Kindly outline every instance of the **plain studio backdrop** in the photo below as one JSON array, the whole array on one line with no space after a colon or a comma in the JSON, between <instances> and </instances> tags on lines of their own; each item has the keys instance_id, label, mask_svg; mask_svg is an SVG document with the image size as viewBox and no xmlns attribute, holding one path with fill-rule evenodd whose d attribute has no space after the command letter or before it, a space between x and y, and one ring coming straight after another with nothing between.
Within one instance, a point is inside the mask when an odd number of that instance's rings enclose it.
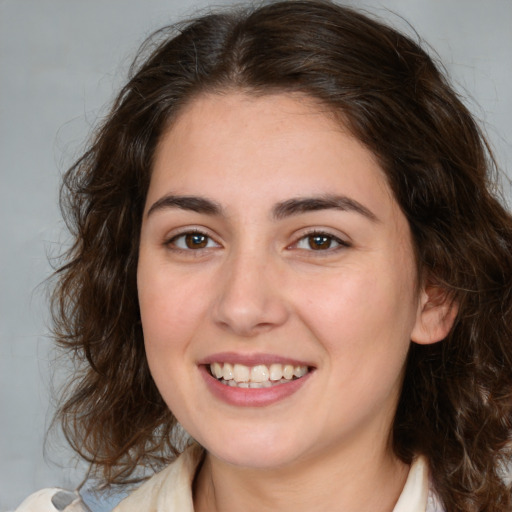
<instances>
[{"instance_id":1,"label":"plain studio backdrop","mask_svg":"<svg viewBox=\"0 0 512 512\"><path fill-rule=\"evenodd\" d=\"M96 122L105 115L109 103L124 80L132 57L144 38L161 26L195 14L209 5L207 1L173 0L0 0L0 224L0 512L15 508L27 495L42 487L55 486L74 488L84 474L84 468L73 461L63 439L51 436L44 454L45 433L52 413L51 376L54 367L51 340L48 335L47 291L42 283L52 271L47 257L55 256L65 247L66 235L57 205L60 175L75 159ZM356 0L345 3L364 8L411 34L407 19L443 61L456 87L483 126L504 172L512 176L512 0ZM510 205L510 185L504 184ZM233 3L225 0L214 5L227 5Z\"/></svg>"}]
</instances>

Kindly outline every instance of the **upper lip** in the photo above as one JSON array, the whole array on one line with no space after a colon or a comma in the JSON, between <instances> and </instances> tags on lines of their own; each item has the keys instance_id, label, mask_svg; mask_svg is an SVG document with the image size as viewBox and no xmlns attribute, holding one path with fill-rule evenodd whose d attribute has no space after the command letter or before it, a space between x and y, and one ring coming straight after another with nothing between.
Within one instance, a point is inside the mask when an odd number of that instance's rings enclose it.
<instances>
[{"instance_id":1,"label":"upper lip","mask_svg":"<svg viewBox=\"0 0 512 512\"><path fill-rule=\"evenodd\" d=\"M198 365L208 365L214 363L221 363L240 364L248 366L279 364L287 365L288 364L295 366L306 366L311 367L315 366L309 362L275 354L266 353L244 354L233 352L223 352L209 355L198 361Z\"/></svg>"}]
</instances>

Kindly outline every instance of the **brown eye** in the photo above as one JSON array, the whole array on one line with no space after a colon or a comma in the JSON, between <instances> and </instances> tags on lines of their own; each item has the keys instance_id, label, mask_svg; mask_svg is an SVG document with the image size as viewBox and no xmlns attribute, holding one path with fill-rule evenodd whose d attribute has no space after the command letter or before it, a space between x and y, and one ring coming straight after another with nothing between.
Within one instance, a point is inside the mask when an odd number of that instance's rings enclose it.
<instances>
[{"instance_id":1,"label":"brown eye","mask_svg":"<svg viewBox=\"0 0 512 512\"><path fill-rule=\"evenodd\" d=\"M190 249L201 249L206 247L208 243L208 237L202 234L198 233L190 233L185 235L184 239L186 247Z\"/></svg>"},{"instance_id":2,"label":"brown eye","mask_svg":"<svg viewBox=\"0 0 512 512\"><path fill-rule=\"evenodd\" d=\"M204 233L191 231L191 232L183 233L172 238L167 244L168 245L177 249L184 250L198 250L219 247L219 245L210 237Z\"/></svg>"},{"instance_id":3,"label":"brown eye","mask_svg":"<svg viewBox=\"0 0 512 512\"><path fill-rule=\"evenodd\" d=\"M329 249L334 241L332 237L324 235L311 235L307 237L309 247L313 250L324 250Z\"/></svg>"},{"instance_id":4,"label":"brown eye","mask_svg":"<svg viewBox=\"0 0 512 512\"><path fill-rule=\"evenodd\" d=\"M329 251L330 252L342 248L349 247L350 244L329 233L319 232L313 232L302 237L294 245L295 248L307 251L325 252Z\"/></svg>"}]
</instances>

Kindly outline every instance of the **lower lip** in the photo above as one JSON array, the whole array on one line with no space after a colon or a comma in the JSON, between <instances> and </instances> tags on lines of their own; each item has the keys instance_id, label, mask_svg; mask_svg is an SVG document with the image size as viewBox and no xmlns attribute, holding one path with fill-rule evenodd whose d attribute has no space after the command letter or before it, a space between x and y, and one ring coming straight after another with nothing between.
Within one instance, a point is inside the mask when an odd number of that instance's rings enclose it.
<instances>
[{"instance_id":1,"label":"lower lip","mask_svg":"<svg viewBox=\"0 0 512 512\"><path fill-rule=\"evenodd\" d=\"M223 384L211 375L206 366L202 365L199 368L204 379L209 389L215 397L226 403L236 406L247 407L262 407L267 406L282 400L290 396L299 390L309 379L311 371L302 377L289 382L275 385L265 388L239 388Z\"/></svg>"}]
</instances>

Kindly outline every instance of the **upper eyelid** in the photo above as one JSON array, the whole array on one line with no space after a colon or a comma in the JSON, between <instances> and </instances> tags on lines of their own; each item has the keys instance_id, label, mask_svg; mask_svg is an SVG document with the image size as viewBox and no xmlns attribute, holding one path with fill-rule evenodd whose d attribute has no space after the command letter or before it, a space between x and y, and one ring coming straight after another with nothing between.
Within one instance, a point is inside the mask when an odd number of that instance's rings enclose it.
<instances>
[{"instance_id":1,"label":"upper eyelid","mask_svg":"<svg viewBox=\"0 0 512 512\"><path fill-rule=\"evenodd\" d=\"M301 240L309 236L319 235L323 235L334 239L345 245L351 245L352 243L351 239L346 235L339 233L333 233L330 229L326 228L306 228L306 230L296 235L294 244Z\"/></svg>"},{"instance_id":2,"label":"upper eyelid","mask_svg":"<svg viewBox=\"0 0 512 512\"><path fill-rule=\"evenodd\" d=\"M223 245L219 242L218 237L211 234L206 228L196 227L185 227L165 235L163 241L163 245L169 245L175 240L183 236L190 234L197 234L202 235L210 239L216 244L220 246Z\"/></svg>"},{"instance_id":3,"label":"upper eyelid","mask_svg":"<svg viewBox=\"0 0 512 512\"><path fill-rule=\"evenodd\" d=\"M353 247L353 245L351 241L340 235L336 235L325 229L312 229L296 237L294 241L286 247L286 250L296 250L311 257L319 258L332 256L339 253L341 251ZM337 246L325 249L319 250L300 248L298 246L303 240L311 236L316 236L314 235L326 236L336 242Z\"/></svg>"},{"instance_id":4,"label":"upper eyelid","mask_svg":"<svg viewBox=\"0 0 512 512\"><path fill-rule=\"evenodd\" d=\"M342 233L333 233L331 229L322 227L311 227L297 230L295 235L291 235L293 241L286 246L291 247L295 245L304 238L315 235L323 235L331 238L338 242L344 246L351 246L352 244L351 238ZM193 226L186 226L173 230L164 237L164 244L168 244L173 240L183 235L195 233L203 235L209 238L218 245L224 245L221 241L221 237L218 236L209 229L203 226Z\"/></svg>"},{"instance_id":5,"label":"upper eyelid","mask_svg":"<svg viewBox=\"0 0 512 512\"><path fill-rule=\"evenodd\" d=\"M190 226L185 226L180 228L176 228L168 231L164 238L168 240L184 235L188 234L193 233L201 234L215 240L217 238L208 228L201 226L197 226L194 225Z\"/></svg>"}]
</instances>

